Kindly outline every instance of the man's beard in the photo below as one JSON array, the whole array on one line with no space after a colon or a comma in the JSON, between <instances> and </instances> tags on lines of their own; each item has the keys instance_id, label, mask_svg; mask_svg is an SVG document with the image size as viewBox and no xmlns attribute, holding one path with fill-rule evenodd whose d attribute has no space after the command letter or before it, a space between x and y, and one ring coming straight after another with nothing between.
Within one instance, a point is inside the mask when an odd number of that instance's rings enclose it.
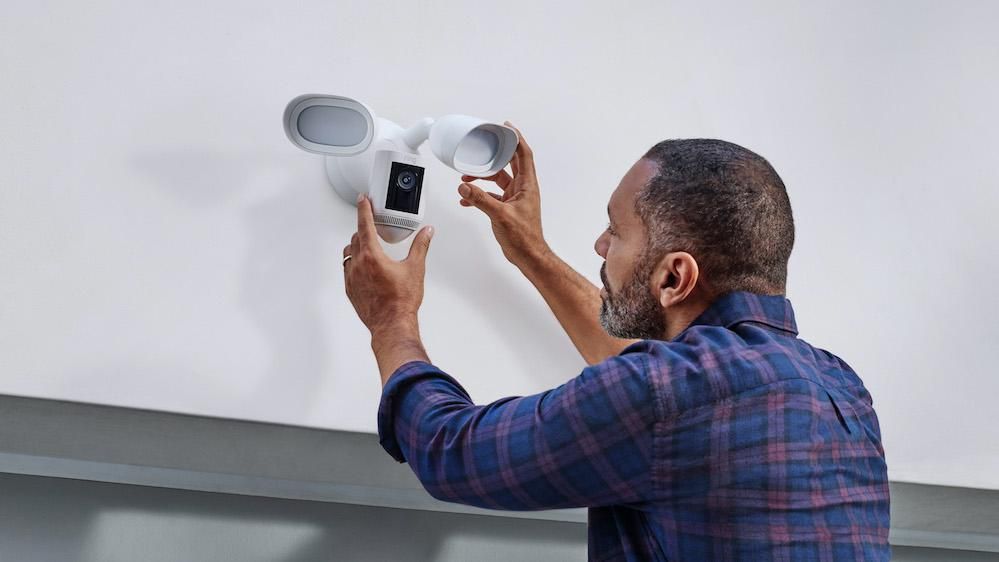
<instances>
[{"instance_id":1,"label":"man's beard","mask_svg":"<svg viewBox=\"0 0 999 562\"><path fill-rule=\"evenodd\" d=\"M665 318L660 303L651 293L647 284L655 261L643 257L637 261L639 268L628 282L619 291L612 293L606 275L606 261L602 267L600 274L607 293L602 300L600 315L600 324L613 337L632 339L661 339L665 333Z\"/></svg>"}]
</instances>

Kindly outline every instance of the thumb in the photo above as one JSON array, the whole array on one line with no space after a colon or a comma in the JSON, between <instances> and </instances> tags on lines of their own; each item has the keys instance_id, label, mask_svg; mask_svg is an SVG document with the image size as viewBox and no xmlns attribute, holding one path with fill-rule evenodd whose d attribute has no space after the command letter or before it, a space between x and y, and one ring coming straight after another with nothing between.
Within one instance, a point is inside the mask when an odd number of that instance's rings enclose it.
<instances>
[{"instance_id":1,"label":"thumb","mask_svg":"<svg viewBox=\"0 0 999 562\"><path fill-rule=\"evenodd\" d=\"M481 210L492 219L502 207L503 203L484 190L473 184L467 183L463 183L459 186L458 190L464 201Z\"/></svg>"},{"instance_id":2,"label":"thumb","mask_svg":"<svg viewBox=\"0 0 999 562\"><path fill-rule=\"evenodd\" d=\"M412 243L406 259L407 262L412 261L424 262L429 249L431 239L434 233L434 227L428 226L419 231Z\"/></svg>"}]
</instances>

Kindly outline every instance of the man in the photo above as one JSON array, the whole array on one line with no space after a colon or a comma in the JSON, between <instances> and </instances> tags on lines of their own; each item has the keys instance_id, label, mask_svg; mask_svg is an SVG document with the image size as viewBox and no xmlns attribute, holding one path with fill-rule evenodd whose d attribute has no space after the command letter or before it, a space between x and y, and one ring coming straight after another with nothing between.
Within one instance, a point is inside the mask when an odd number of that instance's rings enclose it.
<instances>
[{"instance_id":1,"label":"man","mask_svg":"<svg viewBox=\"0 0 999 562\"><path fill-rule=\"evenodd\" d=\"M871 398L858 376L839 358L798 339L792 307L783 295L794 232L790 204L781 179L765 159L737 145L717 140L675 140L658 143L627 172L609 200L609 226L596 241L595 250L605 260L600 291L553 254L545 242L540 222L540 198L532 151L521 136L511 169L491 177L503 194L491 194L468 182L460 185L461 204L485 212L504 254L538 289L589 365L579 376L548 392L476 406L456 380L430 363L418 334L417 313L423 294L424 265L433 229L423 228L403 262L389 260L378 245L369 201L358 201L359 230L344 252L346 292L369 331L384 386L378 417L381 444L397 461L407 462L435 498L496 509L520 510L585 506L589 508L589 553L592 560L888 560L889 498L885 459Z\"/></svg>"}]
</instances>

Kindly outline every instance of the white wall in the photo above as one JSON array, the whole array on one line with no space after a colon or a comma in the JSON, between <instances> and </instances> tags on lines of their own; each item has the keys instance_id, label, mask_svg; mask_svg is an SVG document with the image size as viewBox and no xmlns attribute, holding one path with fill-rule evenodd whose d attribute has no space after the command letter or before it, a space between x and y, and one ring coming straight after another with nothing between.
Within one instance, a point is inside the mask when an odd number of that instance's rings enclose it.
<instances>
[{"instance_id":1,"label":"white wall","mask_svg":"<svg viewBox=\"0 0 999 562\"><path fill-rule=\"evenodd\" d=\"M0 39L0 392L353 430L373 430L379 386L366 332L343 295L339 253L354 229L353 211L326 187L319 158L295 149L283 136L280 119L285 102L303 91L355 96L400 124L456 111L516 123L535 147L542 185L546 236L560 255L596 282L601 261L591 244L605 225L605 202L626 169L652 144L667 137L716 137L738 142L768 157L787 183L799 230L788 286L804 338L845 358L860 372L876 399L893 479L999 488L999 449L991 403L999 388L990 360L999 334L996 251L999 43L992 28L999 11L994 3L735 3L727 4L507 2L487 5L453 2L179 2L17 2L5 4ZM427 177L428 221L438 227L429 258L422 330L431 359L464 382L477 401L544 390L574 376L583 364L536 292L502 256L480 211L457 206L457 174L437 164Z\"/></svg>"}]
</instances>

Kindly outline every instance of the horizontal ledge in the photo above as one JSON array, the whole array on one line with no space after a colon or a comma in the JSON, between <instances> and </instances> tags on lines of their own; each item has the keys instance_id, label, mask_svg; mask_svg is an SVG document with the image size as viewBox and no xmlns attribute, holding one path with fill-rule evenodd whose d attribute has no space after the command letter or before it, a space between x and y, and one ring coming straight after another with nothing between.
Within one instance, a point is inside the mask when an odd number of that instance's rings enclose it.
<instances>
[{"instance_id":1,"label":"horizontal ledge","mask_svg":"<svg viewBox=\"0 0 999 562\"><path fill-rule=\"evenodd\" d=\"M51 477L218 493L396 508L556 521L585 523L587 519L586 511L582 509L531 511L501 511L484 509L437 500L423 490L355 485L335 482L312 482L246 475L191 471L180 469L85 461L70 459L0 453L0 472L15 474Z\"/></svg>"},{"instance_id":2,"label":"horizontal ledge","mask_svg":"<svg viewBox=\"0 0 999 562\"><path fill-rule=\"evenodd\" d=\"M981 551L994 553L999 552L999 538L995 535L946 531L932 531L892 528L889 537L889 541L892 545L957 550Z\"/></svg>"},{"instance_id":3,"label":"horizontal ledge","mask_svg":"<svg viewBox=\"0 0 999 562\"><path fill-rule=\"evenodd\" d=\"M407 465L397 463L383 451L374 434L330 430L0 394L0 472L253 496L480 515L586 523L586 509L531 511L490 510L439 501L427 494ZM890 540L893 545L999 552L999 491L891 481L892 521Z\"/></svg>"}]
</instances>

